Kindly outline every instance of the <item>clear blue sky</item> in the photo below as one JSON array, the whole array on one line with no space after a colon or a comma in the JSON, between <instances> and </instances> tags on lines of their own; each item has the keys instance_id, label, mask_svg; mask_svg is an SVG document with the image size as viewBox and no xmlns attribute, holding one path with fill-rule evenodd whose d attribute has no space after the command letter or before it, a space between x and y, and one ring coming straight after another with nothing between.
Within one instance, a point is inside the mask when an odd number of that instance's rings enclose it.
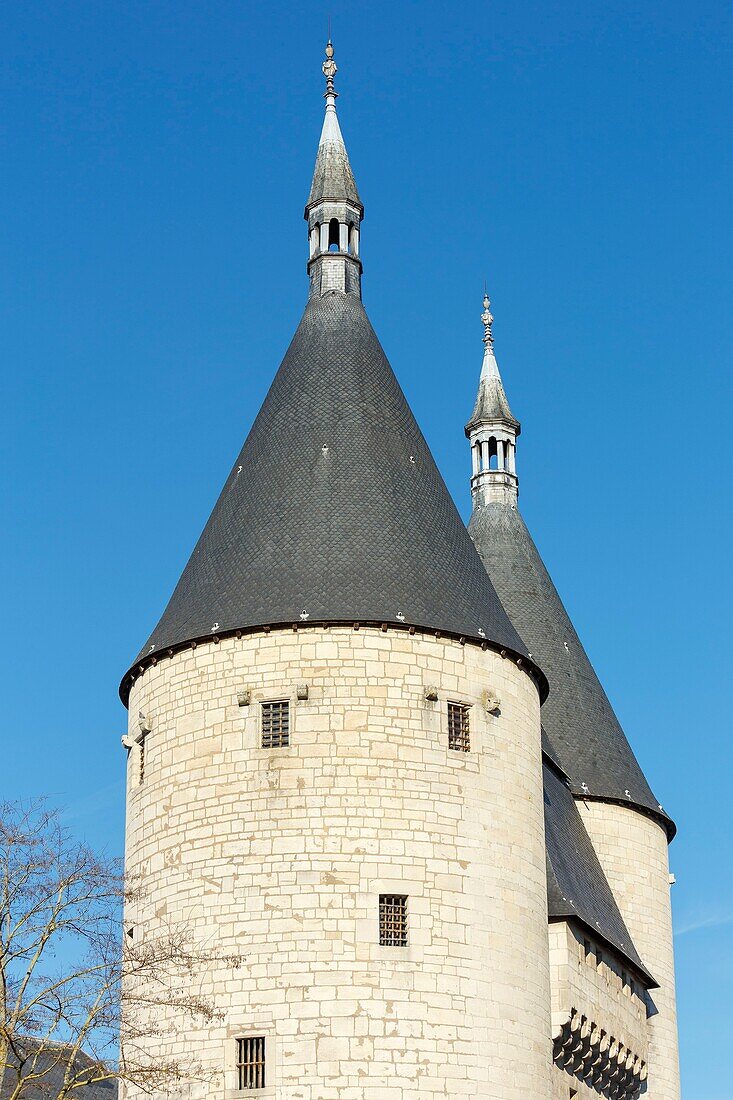
<instances>
[{"instance_id":1,"label":"clear blue sky","mask_svg":"<svg viewBox=\"0 0 733 1100\"><path fill-rule=\"evenodd\" d=\"M635 2L471 3L265 4L180 0L6 3L0 15L0 346L2 354L2 688L5 747L1 792L7 796L47 793L82 833L117 852L122 844L124 715L116 684L161 612L281 359L306 299L306 232L302 218L322 115L320 66L328 6L337 50L340 117L366 210L363 238L366 306L460 508L467 516L469 456L462 428L471 408L481 360L480 299L486 277L492 294L497 354L514 410L524 424L518 456L523 511L656 793L681 826L672 853L685 1100L729 1100L733 910L729 653L731 530L730 500L731 198L731 12L728 3Z\"/></svg>"}]
</instances>

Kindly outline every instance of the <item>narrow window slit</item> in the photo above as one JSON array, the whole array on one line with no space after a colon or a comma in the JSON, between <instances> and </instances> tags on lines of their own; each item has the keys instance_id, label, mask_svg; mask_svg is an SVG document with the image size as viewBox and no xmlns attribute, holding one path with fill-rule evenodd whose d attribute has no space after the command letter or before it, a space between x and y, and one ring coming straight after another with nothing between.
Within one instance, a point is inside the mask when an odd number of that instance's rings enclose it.
<instances>
[{"instance_id":1,"label":"narrow window slit","mask_svg":"<svg viewBox=\"0 0 733 1100\"><path fill-rule=\"evenodd\" d=\"M145 778L146 758L146 736L141 736L138 742L139 747L138 762L138 783L142 784Z\"/></svg>"},{"instance_id":2,"label":"narrow window slit","mask_svg":"<svg viewBox=\"0 0 733 1100\"><path fill-rule=\"evenodd\" d=\"M340 245L340 227L337 219L334 218L329 221L328 251L339 251Z\"/></svg>"}]
</instances>

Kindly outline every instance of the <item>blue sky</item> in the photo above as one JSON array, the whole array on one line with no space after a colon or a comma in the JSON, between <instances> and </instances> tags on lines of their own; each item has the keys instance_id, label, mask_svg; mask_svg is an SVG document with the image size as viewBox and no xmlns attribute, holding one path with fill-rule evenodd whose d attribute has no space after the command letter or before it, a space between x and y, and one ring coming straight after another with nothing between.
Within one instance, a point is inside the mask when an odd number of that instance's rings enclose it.
<instances>
[{"instance_id":1,"label":"blue sky","mask_svg":"<svg viewBox=\"0 0 733 1100\"><path fill-rule=\"evenodd\" d=\"M481 297L485 277L492 295L497 355L514 411L524 424L518 456L524 514L659 799L680 824L672 853L685 1100L731 1100L727 1069L733 974L729 640L731 342L731 10L726 3L597 2L377 3L331 3L342 125L367 213L363 228L364 296L368 311L460 509L468 516L469 455L463 433L481 365ZM306 299L306 233L302 218L322 115L320 66L328 6L216 1L36 2L5 4L0 17L0 340L3 382L0 434L4 629L0 638L6 749L1 795L49 794L80 833L116 852L122 844L125 715L115 693L119 679L161 612L286 348Z\"/></svg>"}]
</instances>

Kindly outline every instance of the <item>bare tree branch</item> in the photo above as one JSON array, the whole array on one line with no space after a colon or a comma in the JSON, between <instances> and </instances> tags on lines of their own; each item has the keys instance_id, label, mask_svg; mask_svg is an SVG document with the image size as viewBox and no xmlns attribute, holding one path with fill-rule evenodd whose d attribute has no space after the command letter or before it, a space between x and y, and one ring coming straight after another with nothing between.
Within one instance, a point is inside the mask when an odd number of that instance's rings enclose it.
<instances>
[{"instance_id":1,"label":"bare tree branch","mask_svg":"<svg viewBox=\"0 0 733 1100\"><path fill-rule=\"evenodd\" d=\"M126 883L119 862L101 858L66 835L58 816L42 803L25 804L0 804L0 1083L8 1100L69 1099L89 1088L112 1080L129 1082L147 1096L166 1089L177 1080L200 1078L201 1068L194 1063L151 1056L164 1009L174 1009L181 1020L212 1020L214 1005L198 992L198 979L216 956L195 944L186 926L169 927L154 935L129 937L123 934L123 908L141 898L140 883ZM241 965L238 958L226 959L233 968Z\"/></svg>"}]
</instances>

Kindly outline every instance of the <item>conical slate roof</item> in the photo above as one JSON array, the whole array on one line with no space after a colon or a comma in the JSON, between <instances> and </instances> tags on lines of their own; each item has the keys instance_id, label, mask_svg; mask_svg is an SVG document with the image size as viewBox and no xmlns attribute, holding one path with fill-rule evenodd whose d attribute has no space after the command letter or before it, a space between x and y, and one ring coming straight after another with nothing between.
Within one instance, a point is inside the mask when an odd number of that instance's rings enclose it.
<instances>
[{"instance_id":1,"label":"conical slate roof","mask_svg":"<svg viewBox=\"0 0 733 1100\"><path fill-rule=\"evenodd\" d=\"M512 413L504 389L496 360L492 348L487 347L484 357L476 401L472 415L466 427L466 434L483 422L507 421L519 435L520 425Z\"/></svg>"},{"instance_id":2,"label":"conical slate roof","mask_svg":"<svg viewBox=\"0 0 733 1100\"><path fill-rule=\"evenodd\" d=\"M357 295L333 292L311 298L288 351L194 551L162 617L137 660L196 639L264 625L342 621L383 622L434 630L492 643L527 658L525 647L508 619L444 483ZM534 669L539 683L544 688L543 674Z\"/></svg>"},{"instance_id":3,"label":"conical slate roof","mask_svg":"<svg viewBox=\"0 0 733 1100\"><path fill-rule=\"evenodd\" d=\"M551 692L542 709L543 724L554 758L569 777L574 795L617 801L647 811L661 819L671 836L675 828L655 799L516 505L507 500L476 506L468 528L509 617L531 653L548 678Z\"/></svg>"},{"instance_id":4,"label":"conical slate roof","mask_svg":"<svg viewBox=\"0 0 733 1100\"><path fill-rule=\"evenodd\" d=\"M638 970L650 989L657 985L638 954L579 813L573 796L561 775L550 762L544 761L543 768L544 803L548 890L548 915L551 920L566 920L576 918L613 947Z\"/></svg>"},{"instance_id":5,"label":"conical slate roof","mask_svg":"<svg viewBox=\"0 0 733 1100\"><path fill-rule=\"evenodd\" d=\"M362 210L362 206L338 120L335 106L329 102L327 106L317 155L311 187L306 209L321 201L345 201Z\"/></svg>"}]
</instances>

